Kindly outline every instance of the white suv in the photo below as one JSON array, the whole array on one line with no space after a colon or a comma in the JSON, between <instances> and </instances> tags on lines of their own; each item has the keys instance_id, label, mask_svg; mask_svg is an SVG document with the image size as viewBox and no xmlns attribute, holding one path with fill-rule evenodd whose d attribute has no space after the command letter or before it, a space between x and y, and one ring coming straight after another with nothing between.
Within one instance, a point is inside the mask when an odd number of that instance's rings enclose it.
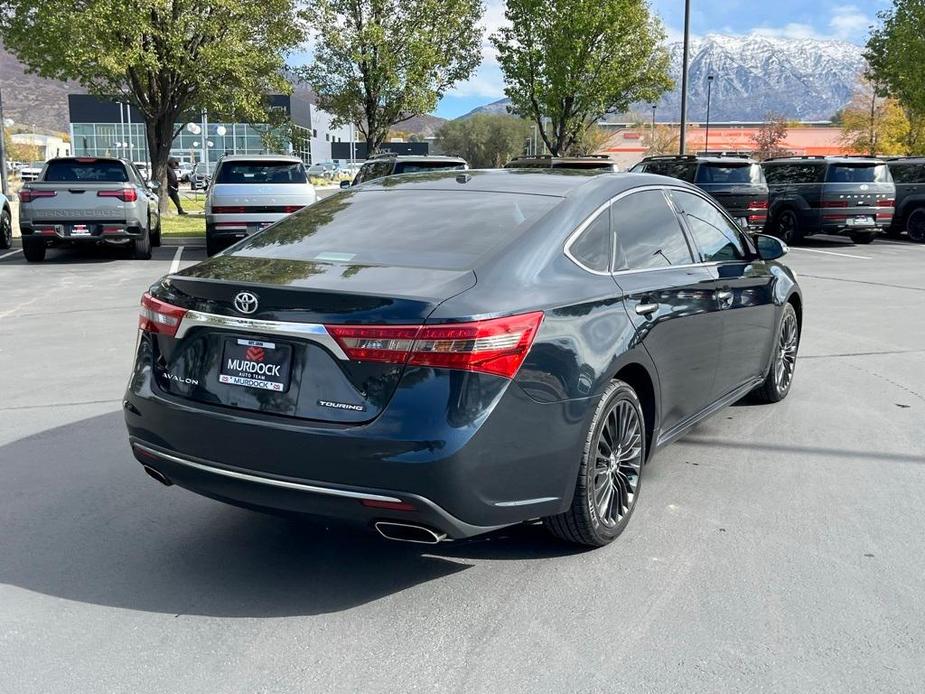
<instances>
[{"instance_id":1,"label":"white suv","mask_svg":"<svg viewBox=\"0 0 925 694\"><path fill-rule=\"evenodd\" d=\"M298 157L284 155L235 155L222 158L218 164L207 195L205 206L207 253L212 256L238 240L258 231L316 201L316 194L313 186L309 183L303 163Z\"/></svg>"}]
</instances>

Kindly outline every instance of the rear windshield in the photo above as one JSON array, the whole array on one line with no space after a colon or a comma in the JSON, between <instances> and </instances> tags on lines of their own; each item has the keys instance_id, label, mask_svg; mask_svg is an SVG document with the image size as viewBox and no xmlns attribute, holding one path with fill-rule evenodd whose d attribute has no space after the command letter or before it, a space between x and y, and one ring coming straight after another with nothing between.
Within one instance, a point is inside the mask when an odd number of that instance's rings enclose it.
<instances>
[{"instance_id":1,"label":"rear windshield","mask_svg":"<svg viewBox=\"0 0 925 694\"><path fill-rule=\"evenodd\" d=\"M460 163L440 161L430 162L400 162L396 162L393 174L402 174L429 171L454 170L463 170L466 168L464 164Z\"/></svg>"},{"instance_id":2,"label":"rear windshield","mask_svg":"<svg viewBox=\"0 0 925 694\"><path fill-rule=\"evenodd\" d=\"M882 164L877 165L871 164L841 164L829 166L827 181L834 183L888 183L892 180L887 166Z\"/></svg>"},{"instance_id":3,"label":"rear windshield","mask_svg":"<svg viewBox=\"0 0 925 694\"><path fill-rule=\"evenodd\" d=\"M303 164L299 162L235 161L222 163L217 174L216 183L224 183L237 184L241 183L270 184L306 184L307 179Z\"/></svg>"},{"instance_id":4,"label":"rear windshield","mask_svg":"<svg viewBox=\"0 0 925 694\"><path fill-rule=\"evenodd\" d=\"M69 181L92 182L125 182L129 180L125 165L118 161L106 160L91 160L87 161L69 160L59 160L49 162L43 180L47 182L64 182Z\"/></svg>"},{"instance_id":5,"label":"rear windshield","mask_svg":"<svg viewBox=\"0 0 925 694\"><path fill-rule=\"evenodd\" d=\"M452 270L470 269L478 258L511 241L562 200L558 197L522 194L416 190L364 191L351 190L339 193L306 208L247 239L232 254L252 257L339 263L352 266L375 265L415 267Z\"/></svg>"},{"instance_id":6,"label":"rear windshield","mask_svg":"<svg viewBox=\"0 0 925 694\"><path fill-rule=\"evenodd\" d=\"M736 165L703 163L698 169L696 182L703 184L761 184L765 182L761 167L756 164L740 164Z\"/></svg>"}]
</instances>

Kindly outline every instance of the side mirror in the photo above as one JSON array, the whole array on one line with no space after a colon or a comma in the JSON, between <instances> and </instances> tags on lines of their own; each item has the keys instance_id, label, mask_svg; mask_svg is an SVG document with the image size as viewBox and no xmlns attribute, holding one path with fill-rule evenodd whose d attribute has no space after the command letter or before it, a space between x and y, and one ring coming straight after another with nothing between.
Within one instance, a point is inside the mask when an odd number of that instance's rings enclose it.
<instances>
[{"instance_id":1,"label":"side mirror","mask_svg":"<svg viewBox=\"0 0 925 694\"><path fill-rule=\"evenodd\" d=\"M341 180L339 186L342 189L346 189L350 187L351 187L351 181L347 180Z\"/></svg>"},{"instance_id":2,"label":"side mirror","mask_svg":"<svg viewBox=\"0 0 925 694\"><path fill-rule=\"evenodd\" d=\"M769 261L779 259L789 252L788 246L781 240L775 237L764 234L756 234L754 238L759 257L763 260Z\"/></svg>"}]
</instances>

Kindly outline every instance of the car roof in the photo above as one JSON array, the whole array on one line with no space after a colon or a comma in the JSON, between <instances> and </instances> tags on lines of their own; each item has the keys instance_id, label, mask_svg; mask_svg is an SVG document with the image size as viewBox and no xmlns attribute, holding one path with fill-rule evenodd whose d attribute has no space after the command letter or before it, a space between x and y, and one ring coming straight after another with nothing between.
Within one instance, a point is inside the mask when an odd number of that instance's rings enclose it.
<instances>
[{"instance_id":1,"label":"car roof","mask_svg":"<svg viewBox=\"0 0 925 694\"><path fill-rule=\"evenodd\" d=\"M782 157L765 160L762 164L797 163L846 164L881 164L886 163L882 160L874 157L852 156L791 156L789 157Z\"/></svg>"},{"instance_id":2,"label":"car roof","mask_svg":"<svg viewBox=\"0 0 925 694\"><path fill-rule=\"evenodd\" d=\"M759 164L757 160L747 156L727 155L657 155L655 156L645 157L641 162L668 161L689 161L693 163L744 164Z\"/></svg>"},{"instance_id":3,"label":"car roof","mask_svg":"<svg viewBox=\"0 0 925 694\"><path fill-rule=\"evenodd\" d=\"M920 155L918 156L904 156L890 157L886 158L886 164L902 164L906 163L911 164L921 164L925 163L925 156Z\"/></svg>"},{"instance_id":4,"label":"car roof","mask_svg":"<svg viewBox=\"0 0 925 694\"><path fill-rule=\"evenodd\" d=\"M296 163L297 162L301 163L303 161L298 157L293 155L279 154L260 154L246 155L240 154L238 155L228 155L221 158L221 162L230 161L284 161Z\"/></svg>"},{"instance_id":5,"label":"car roof","mask_svg":"<svg viewBox=\"0 0 925 694\"><path fill-rule=\"evenodd\" d=\"M366 161L375 161L392 159L402 161L422 161L435 162L467 163L466 160L460 157L441 155L401 155L389 153L382 153L368 158Z\"/></svg>"},{"instance_id":6,"label":"car roof","mask_svg":"<svg viewBox=\"0 0 925 694\"><path fill-rule=\"evenodd\" d=\"M542 195L567 198L580 189L591 199L600 197L601 202L628 189L646 185L675 186L684 182L650 174L632 173L603 173L594 170L539 168L513 168L509 169L482 169L462 171L439 171L387 176L369 181L350 189L355 191L392 190L435 190ZM693 186L682 184L686 187L696 190Z\"/></svg>"},{"instance_id":7,"label":"car roof","mask_svg":"<svg viewBox=\"0 0 925 694\"><path fill-rule=\"evenodd\" d=\"M610 157L605 155L571 156L532 155L531 155L516 156L508 163L517 162L591 162L605 164L614 163Z\"/></svg>"}]
</instances>

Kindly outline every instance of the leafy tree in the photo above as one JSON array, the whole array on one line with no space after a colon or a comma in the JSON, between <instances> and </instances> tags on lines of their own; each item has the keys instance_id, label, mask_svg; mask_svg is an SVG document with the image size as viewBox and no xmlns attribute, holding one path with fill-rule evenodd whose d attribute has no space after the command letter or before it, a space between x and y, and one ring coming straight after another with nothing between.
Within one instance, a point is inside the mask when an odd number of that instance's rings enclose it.
<instances>
[{"instance_id":1,"label":"leafy tree","mask_svg":"<svg viewBox=\"0 0 925 694\"><path fill-rule=\"evenodd\" d=\"M646 149L646 156L652 156L672 154L676 154L679 150L680 142L680 128L664 124L656 124L654 131L650 124L643 134L642 141Z\"/></svg>"},{"instance_id":2,"label":"leafy tree","mask_svg":"<svg viewBox=\"0 0 925 694\"><path fill-rule=\"evenodd\" d=\"M368 144L369 153L377 152L392 126L433 110L444 93L457 82L468 78L479 64L482 30L478 23L483 11L482 0L315 0L304 14L315 33L314 63L301 71L317 95L319 107L334 115L335 125L354 124Z\"/></svg>"},{"instance_id":3,"label":"leafy tree","mask_svg":"<svg viewBox=\"0 0 925 694\"><path fill-rule=\"evenodd\" d=\"M205 109L214 114L258 121L264 116L264 94L289 91L281 72L286 52L297 45L303 35L299 25L295 0L184 0L80 0L74 3L57 0L6 0L0 14L0 39L28 69L50 79L75 79L95 95L131 102L143 115L154 177L165 186L167 160L178 122ZM166 210L166 196L161 196L161 209Z\"/></svg>"},{"instance_id":4,"label":"leafy tree","mask_svg":"<svg viewBox=\"0 0 925 694\"><path fill-rule=\"evenodd\" d=\"M592 125L584 130L580 138L568 149L567 154L571 156L585 156L597 154L607 143L612 138L612 133L601 127L596 125Z\"/></svg>"},{"instance_id":5,"label":"leafy tree","mask_svg":"<svg viewBox=\"0 0 925 694\"><path fill-rule=\"evenodd\" d=\"M523 152L525 140L529 137L530 127L526 121L510 116L498 114L477 114L470 117L447 122L436 132L438 149L444 153L464 157L473 168L495 168L503 166L507 161Z\"/></svg>"},{"instance_id":6,"label":"leafy tree","mask_svg":"<svg viewBox=\"0 0 925 694\"><path fill-rule=\"evenodd\" d=\"M669 57L663 46L665 34L660 21L651 14L646 0L559 0L552 4L544 0L508 0L505 15L510 24L491 36L506 83L505 94L511 99L513 112L535 122L550 152L555 155L566 153L582 136L586 129L608 112L625 111L631 103L639 101L653 102L673 85L668 75Z\"/></svg>"},{"instance_id":7,"label":"leafy tree","mask_svg":"<svg viewBox=\"0 0 925 694\"><path fill-rule=\"evenodd\" d=\"M878 14L882 26L873 30L868 40L865 55L869 67L868 76L878 87L881 96L890 95L898 101L910 126L907 132L905 144L906 153L920 153L925 152L925 80L925 73L922 69L921 57L925 51L925 0L894 0L893 7Z\"/></svg>"},{"instance_id":8,"label":"leafy tree","mask_svg":"<svg viewBox=\"0 0 925 694\"><path fill-rule=\"evenodd\" d=\"M765 121L754 136L752 136L752 142L755 148L753 154L759 161L775 157L785 156L791 152L780 145L786 139L788 132L788 121L782 116L770 113L766 117Z\"/></svg>"},{"instance_id":9,"label":"leafy tree","mask_svg":"<svg viewBox=\"0 0 925 694\"><path fill-rule=\"evenodd\" d=\"M842 133L842 144L857 153L892 155L905 154L909 137L910 123L898 101L892 98L879 96L873 84L866 80L862 80L848 105L838 113L838 118Z\"/></svg>"}]
</instances>

